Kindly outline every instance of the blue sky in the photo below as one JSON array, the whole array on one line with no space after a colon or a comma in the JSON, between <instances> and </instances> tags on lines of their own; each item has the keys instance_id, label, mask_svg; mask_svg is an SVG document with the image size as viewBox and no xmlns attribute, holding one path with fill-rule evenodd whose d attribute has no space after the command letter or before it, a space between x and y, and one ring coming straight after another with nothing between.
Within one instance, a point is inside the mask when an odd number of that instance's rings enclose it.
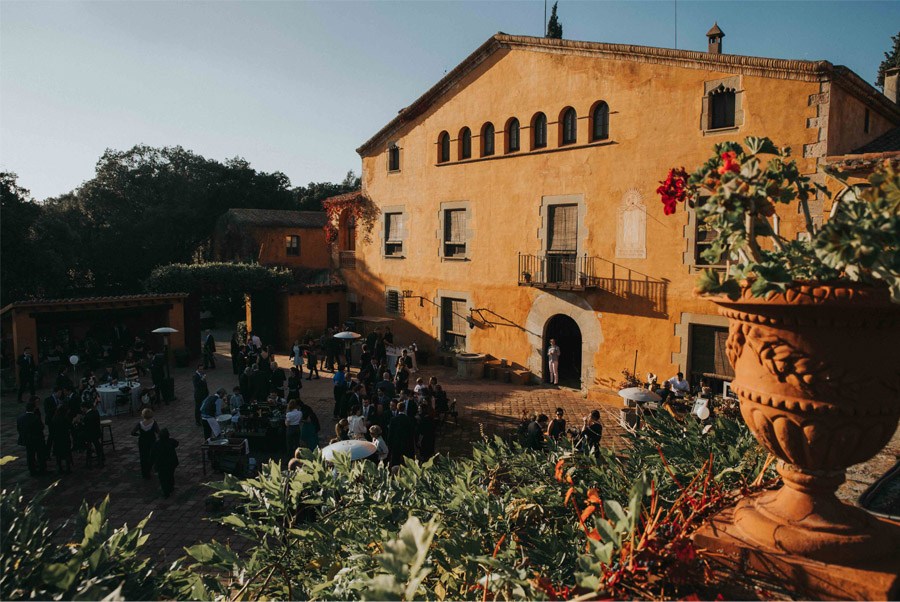
<instances>
[{"instance_id":1,"label":"blue sky","mask_svg":"<svg viewBox=\"0 0 900 602\"><path fill-rule=\"evenodd\" d=\"M356 148L495 32L541 35L544 1L463 2L412 1L330 2L20 2L0 1L0 168L18 173L20 183L40 199L67 192L93 176L95 164L105 148L126 149L140 142L154 146L180 145L217 161L240 155L259 170L285 172L294 185L341 179L348 170L360 171ZM705 33L715 20L725 32L725 52L782 58L823 59L846 65L872 83L879 63L900 26L900 2L695 2L677 1L677 47L705 51ZM565 38L674 47L676 3L672 1L559 1Z\"/></svg>"}]
</instances>

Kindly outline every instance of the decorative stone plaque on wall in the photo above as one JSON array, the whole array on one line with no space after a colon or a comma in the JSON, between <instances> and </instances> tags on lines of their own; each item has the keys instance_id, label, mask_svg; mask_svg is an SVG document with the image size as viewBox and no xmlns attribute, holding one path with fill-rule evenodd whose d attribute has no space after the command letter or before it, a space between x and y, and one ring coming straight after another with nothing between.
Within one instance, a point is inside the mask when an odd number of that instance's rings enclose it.
<instances>
[{"instance_id":1,"label":"decorative stone plaque on wall","mask_svg":"<svg viewBox=\"0 0 900 602\"><path fill-rule=\"evenodd\" d=\"M626 191L623 196L618 211L618 217L616 247L616 258L646 258L646 210L642 195L637 189L633 188Z\"/></svg>"}]
</instances>

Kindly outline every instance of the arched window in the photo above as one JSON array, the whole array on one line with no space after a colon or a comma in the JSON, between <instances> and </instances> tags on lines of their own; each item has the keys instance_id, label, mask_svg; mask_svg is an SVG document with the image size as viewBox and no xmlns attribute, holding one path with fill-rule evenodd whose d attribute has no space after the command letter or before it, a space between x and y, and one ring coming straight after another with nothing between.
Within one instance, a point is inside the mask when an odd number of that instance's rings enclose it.
<instances>
[{"instance_id":1,"label":"arched window","mask_svg":"<svg viewBox=\"0 0 900 602\"><path fill-rule=\"evenodd\" d=\"M483 125L481 133L482 145L482 156L489 156L494 155L495 149L495 129L492 123L489 122Z\"/></svg>"},{"instance_id":2,"label":"arched window","mask_svg":"<svg viewBox=\"0 0 900 602\"><path fill-rule=\"evenodd\" d=\"M507 123L505 130L506 132L506 152L509 153L518 152L520 149L520 124L518 118L511 118Z\"/></svg>"},{"instance_id":3,"label":"arched window","mask_svg":"<svg viewBox=\"0 0 900 602\"><path fill-rule=\"evenodd\" d=\"M561 112L560 123L561 130L560 145L574 144L577 140L577 114L574 108L568 107Z\"/></svg>"},{"instance_id":4,"label":"arched window","mask_svg":"<svg viewBox=\"0 0 900 602\"><path fill-rule=\"evenodd\" d=\"M458 155L460 159L467 159L471 158L471 130L467 127L463 127L459 134L459 151Z\"/></svg>"},{"instance_id":5,"label":"arched window","mask_svg":"<svg viewBox=\"0 0 900 602\"><path fill-rule=\"evenodd\" d=\"M591 117L591 141L606 140L609 136L609 108L606 102L600 101L593 106Z\"/></svg>"},{"instance_id":6,"label":"arched window","mask_svg":"<svg viewBox=\"0 0 900 602\"><path fill-rule=\"evenodd\" d=\"M532 135L532 149L536 149L545 148L547 145L547 119L545 114L539 111L533 118L531 123Z\"/></svg>"},{"instance_id":7,"label":"arched window","mask_svg":"<svg viewBox=\"0 0 900 602\"><path fill-rule=\"evenodd\" d=\"M438 142L438 163L448 162L450 159L450 135L445 131L439 135Z\"/></svg>"},{"instance_id":8,"label":"arched window","mask_svg":"<svg viewBox=\"0 0 900 602\"><path fill-rule=\"evenodd\" d=\"M709 129L717 129L735 126L735 90L721 85L711 91L709 95L710 113L710 118Z\"/></svg>"}]
</instances>

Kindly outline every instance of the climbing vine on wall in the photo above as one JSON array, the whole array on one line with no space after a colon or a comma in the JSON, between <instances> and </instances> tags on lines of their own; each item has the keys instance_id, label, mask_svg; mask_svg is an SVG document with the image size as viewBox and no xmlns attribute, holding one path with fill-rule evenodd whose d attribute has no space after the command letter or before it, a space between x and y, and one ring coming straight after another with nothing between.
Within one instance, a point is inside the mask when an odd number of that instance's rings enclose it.
<instances>
[{"instance_id":1,"label":"climbing vine on wall","mask_svg":"<svg viewBox=\"0 0 900 602\"><path fill-rule=\"evenodd\" d=\"M355 191L326 199L323 203L323 207L327 215L327 221L324 227L326 241L330 244L334 244L338 239L341 216L347 211L349 216L355 217L357 231L361 232L364 242L371 242L371 233L380 211L368 197L361 191Z\"/></svg>"}]
</instances>

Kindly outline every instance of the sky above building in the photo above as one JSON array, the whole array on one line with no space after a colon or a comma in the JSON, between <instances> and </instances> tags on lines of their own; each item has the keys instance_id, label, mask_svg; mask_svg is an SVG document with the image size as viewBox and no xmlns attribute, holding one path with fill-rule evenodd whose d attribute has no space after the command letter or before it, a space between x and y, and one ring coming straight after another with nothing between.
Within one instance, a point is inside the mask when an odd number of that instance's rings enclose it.
<instances>
[{"instance_id":1,"label":"sky above building","mask_svg":"<svg viewBox=\"0 0 900 602\"><path fill-rule=\"evenodd\" d=\"M361 171L355 149L495 32L539 36L543 33L544 1L422 1L398 2L0 2L0 168L18 173L20 183L39 200L71 191L93 176L95 164L106 148L124 150L141 143L156 146L179 145L212 159L246 158L256 170L285 172L295 187L313 181L340 181L348 170ZM560 0L559 13L566 39L676 47L691 50L706 50L706 32L716 20L725 33L725 53L829 61L847 66L871 83L900 23L900 2L740 2L640 1L618 2Z\"/></svg>"}]
</instances>

